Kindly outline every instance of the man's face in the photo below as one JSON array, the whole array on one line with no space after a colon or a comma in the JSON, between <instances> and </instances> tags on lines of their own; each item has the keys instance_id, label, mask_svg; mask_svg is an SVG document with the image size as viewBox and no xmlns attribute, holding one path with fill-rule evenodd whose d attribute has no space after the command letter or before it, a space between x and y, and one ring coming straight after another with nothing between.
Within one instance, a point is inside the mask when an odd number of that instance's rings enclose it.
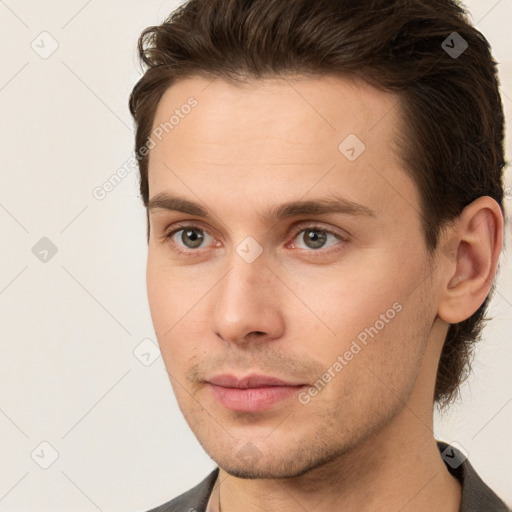
<instances>
[{"instance_id":1,"label":"man's face","mask_svg":"<svg viewBox=\"0 0 512 512\"><path fill-rule=\"evenodd\" d=\"M420 225L418 193L412 180L406 175L394 142L400 128L396 96L375 90L360 80L337 77L258 81L238 86L191 77L168 88L157 108L153 129L166 122L168 132L149 154L149 200L164 192L194 202L207 211L208 217L160 208L151 209L147 280L149 306L161 351L180 409L205 451L226 471L243 477L272 478L299 475L380 436L420 394L436 368L423 372L428 338L436 313L435 289ZM254 374L276 377L299 387L242 390L213 385L207 381L226 374L241 378ZM288 202L332 200L335 195L360 206L326 214L294 209L284 216L269 218L269 212ZM198 103L192 108L183 107L192 96ZM179 110L170 130L168 121Z\"/></svg>"}]
</instances>

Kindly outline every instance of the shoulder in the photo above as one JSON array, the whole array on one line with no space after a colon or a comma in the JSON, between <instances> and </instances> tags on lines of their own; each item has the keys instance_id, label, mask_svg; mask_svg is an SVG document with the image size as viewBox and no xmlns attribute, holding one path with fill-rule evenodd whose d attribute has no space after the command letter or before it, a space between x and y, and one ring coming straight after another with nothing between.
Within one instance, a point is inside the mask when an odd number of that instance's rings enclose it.
<instances>
[{"instance_id":1,"label":"shoulder","mask_svg":"<svg viewBox=\"0 0 512 512\"><path fill-rule=\"evenodd\" d=\"M455 447L441 441L437 441L439 451L450 473L454 476L461 482L462 494L460 512L511 512L511 510L482 480L465 455Z\"/></svg>"},{"instance_id":2,"label":"shoulder","mask_svg":"<svg viewBox=\"0 0 512 512\"><path fill-rule=\"evenodd\" d=\"M217 467L198 484L192 488L168 502L161 505L153 509L147 512L204 512L209 498L219 472L219 468Z\"/></svg>"}]
</instances>

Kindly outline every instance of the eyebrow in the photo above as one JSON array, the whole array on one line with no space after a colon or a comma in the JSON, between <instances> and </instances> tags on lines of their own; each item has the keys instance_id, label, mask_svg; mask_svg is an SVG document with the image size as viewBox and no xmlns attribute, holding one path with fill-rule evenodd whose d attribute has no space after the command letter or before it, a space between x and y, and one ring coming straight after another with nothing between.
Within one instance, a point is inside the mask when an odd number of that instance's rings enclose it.
<instances>
[{"instance_id":1,"label":"eyebrow","mask_svg":"<svg viewBox=\"0 0 512 512\"><path fill-rule=\"evenodd\" d=\"M376 217L375 212L367 206L357 203L339 195L332 194L330 197L304 201L302 200L286 202L269 208L261 217L268 222L276 222L291 217L302 215L317 215L337 213L355 216ZM208 210L199 204L184 198L172 195L166 192L160 192L148 201L147 210L151 212L158 209L162 209L168 211L175 211L200 217L208 220L211 216Z\"/></svg>"}]
</instances>

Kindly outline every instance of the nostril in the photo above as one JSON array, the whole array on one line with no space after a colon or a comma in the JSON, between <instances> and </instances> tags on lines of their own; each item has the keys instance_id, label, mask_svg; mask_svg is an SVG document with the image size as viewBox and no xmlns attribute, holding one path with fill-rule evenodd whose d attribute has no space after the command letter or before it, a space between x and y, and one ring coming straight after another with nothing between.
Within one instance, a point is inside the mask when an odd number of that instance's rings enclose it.
<instances>
[{"instance_id":1,"label":"nostril","mask_svg":"<svg viewBox=\"0 0 512 512\"><path fill-rule=\"evenodd\" d=\"M253 334L262 335L266 334L265 333L260 331L254 331Z\"/></svg>"}]
</instances>

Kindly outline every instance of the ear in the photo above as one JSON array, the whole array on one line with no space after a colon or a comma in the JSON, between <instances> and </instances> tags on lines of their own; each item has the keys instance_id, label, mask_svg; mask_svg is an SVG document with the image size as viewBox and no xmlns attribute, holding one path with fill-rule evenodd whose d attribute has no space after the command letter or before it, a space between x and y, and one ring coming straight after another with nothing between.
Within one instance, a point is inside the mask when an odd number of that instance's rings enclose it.
<instances>
[{"instance_id":1,"label":"ear","mask_svg":"<svg viewBox=\"0 0 512 512\"><path fill-rule=\"evenodd\" d=\"M498 203L489 196L482 196L465 207L461 214L447 231L443 233L439 246L438 263L440 267L440 275L442 279L438 307L438 316L448 323L452 324L460 322L468 318L481 306L488 294L495 276L503 242L503 229L504 221L502 212Z\"/></svg>"}]
</instances>

